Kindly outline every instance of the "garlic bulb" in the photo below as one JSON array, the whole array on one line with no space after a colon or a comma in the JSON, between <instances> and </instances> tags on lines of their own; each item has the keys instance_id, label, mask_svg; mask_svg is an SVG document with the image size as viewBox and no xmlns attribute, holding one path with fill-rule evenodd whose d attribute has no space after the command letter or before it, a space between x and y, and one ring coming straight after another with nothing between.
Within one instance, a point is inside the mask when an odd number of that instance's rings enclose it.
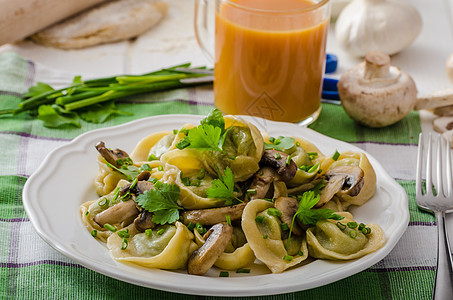
<instances>
[{"instance_id":1,"label":"garlic bulb","mask_svg":"<svg viewBox=\"0 0 453 300\"><path fill-rule=\"evenodd\" d=\"M354 0L347 6L342 11L337 20L335 30L335 35L338 43L346 50L352 54L357 56L362 57L368 52L373 51L379 51L391 55L396 53L404 49L410 45L420 33L422 26L421 16L415 8L409 4L393 0Z\"/></svg>"}]
</instances>

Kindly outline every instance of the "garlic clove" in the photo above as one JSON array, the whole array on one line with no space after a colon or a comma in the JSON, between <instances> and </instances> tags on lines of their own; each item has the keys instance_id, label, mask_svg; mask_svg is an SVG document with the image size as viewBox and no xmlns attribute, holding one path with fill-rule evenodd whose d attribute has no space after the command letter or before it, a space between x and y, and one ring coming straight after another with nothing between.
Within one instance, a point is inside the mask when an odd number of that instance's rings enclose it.
<instances>
[{"instance_id":1,"label":"garlic clove","mask_svg":"<svg viewBox=\"0 0 453 300\"><path fill-rule=\"evenodd\" d=\"M434 130L440 133L443 133L450 130L453 130L453 116L447 116L443 117L435 118L433 121L433 126Z\"/></svg>"},{"instance_id":2,"label":"garlic clove","mask_svg":"<svg viewBox=\"0 0 453 300\"><path fill-rule=\"evenodd\" d=\"M448 58L446 62L446 71L448 79L453 83L453 52Z\"/></svg>"},{"instance_id":3,"label":"garlic clove","mask_svg":"<svg viewBox=\"0 0 453 300\"><path fill-rule=\"evenodd\" d=\"M335 36L340 46L350 53L357 56L362 57L367 53L371 51L380 51L392 55L401 51L409 46L421 32L422 24L421 16L413 6L405 2L390 0L354 0L342 10L335 24Z\"/></svg>"},{"instance_id":4,"label":"garlic clove","mask_svg":"<svg viewBox=\"0 0 453 300\"><path fill-rule=\"evenodd\" d=\"M365 55L365 61L351 68L342 74L338 83L338 89L342 105L346 113L355 121L369 127L383 127L396 123L407 115L413 108L415 104L417 91L415 84L411 77L406 73L393 66L390 65L390 58L385 54L381 52L371 52Z\"/></svg>"}]
</instances>

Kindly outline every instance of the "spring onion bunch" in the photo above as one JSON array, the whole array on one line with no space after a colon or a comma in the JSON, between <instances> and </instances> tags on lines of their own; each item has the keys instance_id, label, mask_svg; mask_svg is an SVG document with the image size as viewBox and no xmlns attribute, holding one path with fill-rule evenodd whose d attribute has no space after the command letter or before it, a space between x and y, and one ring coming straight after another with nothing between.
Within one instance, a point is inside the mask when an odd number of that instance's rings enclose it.
<instances>
[{"instance_id":1,"label":"spring onion bunch","mask_svg":"<svg viewBox=\"0 0 453 300\"><path fill-rule=\"evenodd\" d=\"M68 124L80 127L80 119L94 123L102 123L110 116L118 114L130 114L119 110L115 106L115 100L138 94L150 93L165 90L187 87L212 82L212 71L202 68L190 68L190 64L184 64L140 75L124 75L88 80L82 80L81 76L76 76L71 85L60 89L55 89L45 83L40 82L29 88L28 92L24 94L17 108L12 109L0 110L0 115L15 115L28 111L35 115L44 122L44 126L53 128Z\"/></svg>"}]
</instances>

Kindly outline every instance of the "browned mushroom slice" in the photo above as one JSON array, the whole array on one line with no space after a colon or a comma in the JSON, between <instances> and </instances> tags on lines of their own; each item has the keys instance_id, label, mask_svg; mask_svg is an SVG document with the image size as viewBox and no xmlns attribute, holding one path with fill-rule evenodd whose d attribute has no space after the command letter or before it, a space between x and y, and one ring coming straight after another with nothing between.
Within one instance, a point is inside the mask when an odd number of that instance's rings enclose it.
<instances>
[{"instance_id":1,"label":"browned mushroom slice","mask_svg":"<svg viewBox=\"0 0 453 300\"><path fill-rule=\"evenodd\" d=\"M291 180L295 175L297 170L297 166L293 160L288 158L289 155L283 152L275 150L265 150L261 159L261 164L263 165L270 166L277 169L277 172L281 180L286 182Z\"/></svg>"},{"instance_id":2,"label":"browned mushroom slice","mask_svg":"<svg viewBox=\"0 0 453 300\"><path fill-rule=\"evenodd\" d=\"M203 275L213 266L215 262L220 256L224 251L228 243L232 237L233 227L224 223L220 223L211 227L208 231L204 237L208 236L204 244L200 248L193 252L188 261L188 273L195 275Z\"/></svg>"},{"instance_id":3,"label":"browned mushroom slice","mask_svg":"<svg viewBox=\"0 0 453 300\"><path fill-rule=\"evenodd\" d=\"M241 218L244 209L247 203L242 203L232 206L206 209L194 210L185 211L182 215L183 219L183 223L187 225L190 223L194 224L199 223L203 225L212 225L220 223L226 221L226 215L228 215L231 221L237 220Z\"/></svg>"},{"instance_id":4,"label":"browned mushroom slice","mask_svg":"<svg viewBox=\"0 0 453 300\"><path fill-rule=\"evenodd\" d=\"M122 196L126 194L129 190L134 194L137 195L142 194L146 191L148 191L154 188L154 184L152 182L141 180L143 181L138 181L135 186L131 189L131 184L127 184L127 185L121 188L119 194Z\"/></svg>"},{"instance_id":5,"label":"browned mushroom slice","mask_svg":"<svg viewBox=\"0 0 453 300\"><path fill-rule=\"evenodd\" d=\"M134 218L139 214L139 210L137 209L135 201L131 200L121 202L109 208L98 214L94 217L94 221L102 227L106 224L118 224L130 220Z\"/></svg>"},{"instance_id":6,"label":"browned mushroom slice","mask_svg":"<svg viewBox=\"0 0 453 300\"><path fill-rule=\"evenodd\" d=\"M249 188L256 191L257 192L252 195L251 196L251 200L257 199L261 199L265 198L275 178L275 177L279 177L276 170L274 168L270 167L263 167L255 174L252 182Z\"/></svg>"},{"instance_id":7,"label":"browned mushroom slice","mask_svg":"<svg viewBox=\"0 0 453 300\"><path fill-rule=\"evenodd\" d=\"M320 200L315 207L320 207L333 198L334 195L342 196L343 195L355 196L359 194L363 186L364 182L364 173L362 169L357 166L348 165L344 166L339 166L332 169L328 171L324 174L326 181L326 186L321 190Z\"/></svg>"},{"instance_id":8,"label":"browned mushroom slice","mask_svg":"<svg viewBox=\"0 0 453 300\"><path fill-rule=\"evenodd\" d=\"M139 214L137 218L135 218L134 223L135 226L138 231L143 232L147 229L151 229L155 227L156 225L152 220L152 214L149 212L143 209L143 211Z\"/></svg>"},{"instance_id":9,"label":"browned mushroom slice","mask_svg":"<svg viewBox=\"0 0 453 300\"><path fill-rule=\"evenodd\" d=\"M118 163L119 160L124 160L125 158L129 158L129 155L124 151L119 149L115 149L111 150L107 148L106 147L104 142L100 140L95 146L99 153L104 157L107 162L118 168L121 167Z\"/></svg>"},{"instance_id":10,"label":"browned mushroom slice","mask_svg":"<svg viewBox=\"0 0 453 300\"><path fill-rule=\"evenodd\" d=\"M290 228L291 228L292 221L295 213L296 213L299 206L298 200L292 197L280 197L275 200L274 204L275 208L279 210L282 214L280 218L282 222L287 224L289 229ZM292 228L292 233L298 236L302 236L303 235L303 231L300 227L295 221Z\"/></svg>"}]
</instances>

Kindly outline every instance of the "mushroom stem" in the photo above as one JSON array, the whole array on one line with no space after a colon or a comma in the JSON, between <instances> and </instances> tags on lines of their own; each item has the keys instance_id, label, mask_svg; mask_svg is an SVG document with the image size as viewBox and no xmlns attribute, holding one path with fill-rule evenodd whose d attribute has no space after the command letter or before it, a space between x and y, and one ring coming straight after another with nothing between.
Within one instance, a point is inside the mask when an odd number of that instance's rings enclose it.
<instances>
[{"instance_id":1,"label":"mushroom stem","mask_svg":"<svg viewBox=\"0 0 453 300\"><path fill-rule=\"evenodd\" d=\"M366 54L365 58L364 79L371 80L377 78L390 78L390 60L389 56L381 52L370 52Z\"/></svg>"}]
</instances>

